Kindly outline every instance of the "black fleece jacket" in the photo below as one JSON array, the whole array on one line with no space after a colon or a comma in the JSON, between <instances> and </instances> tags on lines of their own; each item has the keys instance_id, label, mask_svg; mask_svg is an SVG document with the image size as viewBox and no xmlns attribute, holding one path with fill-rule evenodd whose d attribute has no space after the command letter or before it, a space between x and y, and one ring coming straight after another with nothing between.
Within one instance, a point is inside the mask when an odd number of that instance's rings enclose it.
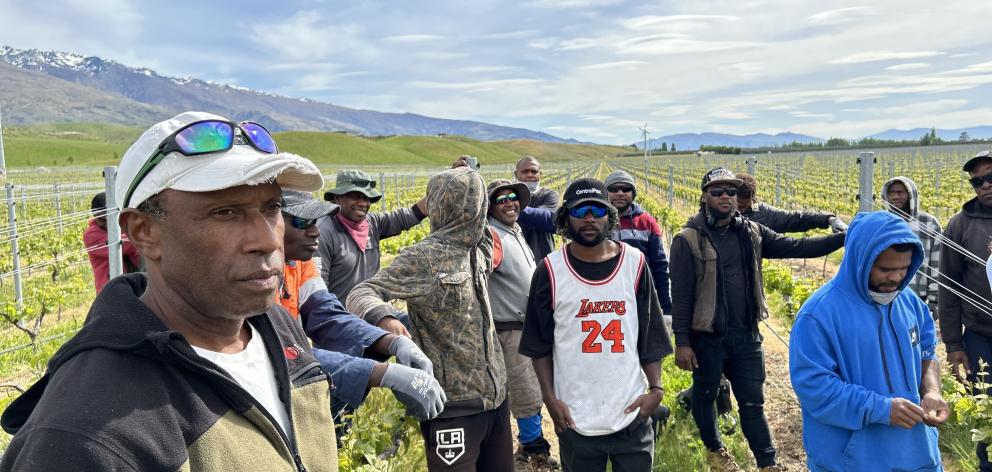
<instances>
[{"instance_id":1,"label":"black fleece jacket","mask_svg":"<svg viewBox=\"0 0 992 472\"><path fill-rule=\"evenodd\" d=\"M337 471L336 448L330 411L330 383L312 354L301 327L279 307L247 319L261 335L275 371L282 401L289 411L288 436L265 409L221 368L198 356L182 335L167 328L139 298L147 286L144 273L135 273L116 278L106 285L93 303L83 328L51 358L46 375L4 410L0 423L5 431L15 435L0 463L0 471L82 471L111 470L134 471L222 470Z\"/></svg>"}]
</instances>

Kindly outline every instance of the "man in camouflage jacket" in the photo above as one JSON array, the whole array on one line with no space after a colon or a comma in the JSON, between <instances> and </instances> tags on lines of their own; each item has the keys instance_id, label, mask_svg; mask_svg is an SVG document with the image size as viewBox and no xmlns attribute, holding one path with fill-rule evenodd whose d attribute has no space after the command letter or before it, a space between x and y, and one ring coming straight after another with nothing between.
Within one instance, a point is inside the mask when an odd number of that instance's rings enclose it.
<instances>
[{"instance_id":1,"label":"man in camouflage jacket","mask_svg":"<svg viewBox=\"0 0 992 472\"><path fill-rule=\"evenodd\" d=\"M488 201L484 181L478 173L466 167L459 167L434 175L427 184L427 202L431 233L422 241L406 249L387 267L354 288L347 298L347 309L374 324L397 311L386 302L397 299L405 300L409 311L411 336L434 364L434 373L447 395L443 412L435 419L420 424L424 436L429 470L472 470L471 464L475 464L475 470L513 470L512 447L505 368L491 313L487 282L488 275L492 270L493 241L487 222Z\"/></svg>"}]
</instances>

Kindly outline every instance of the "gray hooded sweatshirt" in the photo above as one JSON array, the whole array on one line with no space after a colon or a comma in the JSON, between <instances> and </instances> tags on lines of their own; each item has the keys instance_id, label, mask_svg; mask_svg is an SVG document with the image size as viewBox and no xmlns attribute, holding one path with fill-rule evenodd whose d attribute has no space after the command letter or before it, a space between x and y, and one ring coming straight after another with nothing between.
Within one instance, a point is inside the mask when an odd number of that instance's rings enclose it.
<instances>
[{"instance_id":1,"label":"gray hooded sweatshirt","mask_svg":"<svg viewBox=\"0 0 992 472\"><path fill-rule=\"evenodd\" d=\"M908 222L912 231L922 241L924 249L924 257L923 264L909 285L908 288L921 297L933 309L937 304L938 287L937 280L940 257L940 243L936 236L942 232L941 223L932 215L919 209L919 195L916 184L909 177L897 176L885 182L881 190L881 198L887 202L889 187L895 182L900 182L905 186L909 194L909 214L911 218ZM902 216L899 212L895 214Z\"/></svg>"}]
</instances>

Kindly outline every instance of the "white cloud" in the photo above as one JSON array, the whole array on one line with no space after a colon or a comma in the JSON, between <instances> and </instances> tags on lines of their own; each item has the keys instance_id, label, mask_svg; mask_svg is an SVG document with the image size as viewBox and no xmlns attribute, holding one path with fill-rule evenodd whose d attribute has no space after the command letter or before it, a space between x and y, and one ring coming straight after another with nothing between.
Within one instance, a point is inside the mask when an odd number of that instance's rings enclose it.
<instances>
[{"instance_id":1,"label":"white cloud","mask_svg":"<svg viewBox=\"0 0 992 472\"><path fill-rule=\"evenodd\" d=\"M809 23L815 25L835 25L853 22L875 14L875 10L868 7L850 7L821 12L813 15L809 17Z\"/></svg>"},{"instance_id":2,"label":"white cloud","mask_svg":"<svg viewBox=\"0 0 992 472\"><path fill-rule=\"evenodd\" d=\"M405 35L388 36L381 39L386 42L403 43L413 43L431 41L444 39L444 36L425 34L411 34Z\"/></svg>"},{"instance_id":3,"label":"white cloud","mask_svg":"<svg viewBox=\"0 0 992 472\"><path fill-rule=\"evenodd\" d=\"M635 69L650 64L644 61L628 60L630 61L616 61L585 65L579 68L589 70L596 69Z\"/></svg>"},{"instance_id":4,"label":"white cloud","mask_svg":"<svg viewBox=\"0 0 992 472\"><path fill-rule=\"evenodd\" d=\"M814 113L803 111L793 111L788 114L797 118L807 118L824 119L828 119L833 118L833 114L827 113Z\"/></svg>"},{"instance_id":5,"label":"white cloud","mask_svg":"<svg viewBox=\"0 0 992 472\"><path fill-rule=\"evenodd\" d=\"M569 126L550 126L545 128L544 128L547 132L552 133L564 132L568 133L600 138L613 138L618 136L610 132L604 131L600 128Z\"/></svg>"},{"instance_id":6,"label":"white cloud","mask_svg":"<svg viewBox=\"0 0 992 472\"><path fill-rule=\"evenodd\" d=\"M559 50L570 50L587 49L595 46L598 44L597 40L590 38L576 38L562 41L558 47Z\"/></svg>"},{"instance_id":7,"label":"white cloud","mask_svg":"<svg viewBox=\"0 0 992 472\"><path fill-rule=\"evenodd\" d=\"M487 80L468 82L446 82L414 81L409 83L409 87L420 89L449 90L477 90L490 89L496 87L529 86L543 82L539 79L531 79L517 78L515 79L503 79Z\"/></svg>"},{"instance_id":8,"label":"white cloud","mask_svg":"<svg viewBox=\"0 0 992 472\"><path fill-rule=\"evenodd\" d=\"M364 55L370 58L378 53L363 37L363 27L355 24L332 24L326 21L320 13L315 11L299 11L287 20L272 24L256 24L251 29L249 39L261 48L272 50L286 58L297 61L321 61L332 57L341 52Z\"/></svg>"},{"instance_id":9,"label":"white cloud","mask_svg":"<svg viewBox=\"0 0 992 472\"><path fill-rule=\"evenodd\" d=\"M585 8L607 6L613 5L621 2L623 0L533 0L526 3L526 7L544 9L564 9Z\"/></svg>"},{"instance_id":10,"label":"white cloud","mask_svg":"<svg viewBox=\"0 0 992 472\"><path fill-rule=\"evenodd\" d=\"M931 65L927 63L905 63L903 64L893 65L885 68L886 70L895 71L914 70L921 69L925 69L931 67Z\"/></svg>"},{"instance_id":11,"label":"white cloud","mask_svg":"<svg viewBox=\"0 0 992 472\"><path fill-rule=\"evenodd\" d=\"M634 30L654 26L662 26L669 28L674 25L684 25L689 24L694 27L699 23L705 23L721 21L730 21L737 20L739 17L723 15L672 15L662 16L648 15L621 20L620 24L626 28Z\"/></svg>"},{"instance_id":12,"label":"white cloud","mask_svg":"<svg viewBox=\"0 0 992 472\"><path fill-rule=\"evenodd\" d=\"M534 30L519 30L517 31L511 31L487 34L479 36L478 39L491 40L518 39L531 37L538 34L538 31Z\"/></svg>"},{"instance_id":13,"label":"white cloud","mask_svg":"<svg viewBox=\"0 0 992 472\"><path fill-rule=\"evenodd\" d=\"M937 56L944 54L944 52L934 51L901 52L889 51L874 51L870 52L863 52L854 54L837 59L831 60L829 64L853 64L892 60L898 60L913 59Z\"/></svg>"}]
</instances>

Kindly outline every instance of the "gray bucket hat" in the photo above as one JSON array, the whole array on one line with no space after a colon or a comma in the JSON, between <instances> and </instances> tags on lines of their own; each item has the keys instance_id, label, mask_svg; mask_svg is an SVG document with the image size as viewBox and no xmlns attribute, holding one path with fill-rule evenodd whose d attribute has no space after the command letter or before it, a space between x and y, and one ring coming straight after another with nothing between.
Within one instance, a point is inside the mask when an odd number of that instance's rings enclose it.
<instances>
[{"instance_id":1,"label":"gray bucket hat","mask_svg":"<svg viewBox=\"0 0 992 472\"><path fill-rule=\"evenodd\" d=\"M368 174L358 169L346 169L338 172L335 187L325 192L324 199L330 202L336 196L340 196L352 192L359 192L369 198L373 204L382 198L382 193L375 189L376 185L376 181Z\"/></svg>"},{"instance_id":2,"label":"gray bucket hat","mask_svg":"<svg viewBox=\"0 0 992 472\"><path fill-rule=\"evenodd\" d=\"M521 209L525 208L528 206L531 196L528 187L522 183L515 183L505 179L496 179L489 183L487 187L487 196L491 203L496 193L501 190L508 189L517 194L519 204Z\"/></svg>"},{"instance_id":3,"label":"gray bucket hat","mask_svg":"<svg viewBox=\"0 0 992 472\"><path fill-rule=\"evenodd\" d=\"M341 209L338 205L331 203L324 202L314 199L310 193L288 190L283 190L282 195L283 203L282 212L289 215L304 219L317 219L323 216L336 214Z\"/></svg>"}]
</instances>

